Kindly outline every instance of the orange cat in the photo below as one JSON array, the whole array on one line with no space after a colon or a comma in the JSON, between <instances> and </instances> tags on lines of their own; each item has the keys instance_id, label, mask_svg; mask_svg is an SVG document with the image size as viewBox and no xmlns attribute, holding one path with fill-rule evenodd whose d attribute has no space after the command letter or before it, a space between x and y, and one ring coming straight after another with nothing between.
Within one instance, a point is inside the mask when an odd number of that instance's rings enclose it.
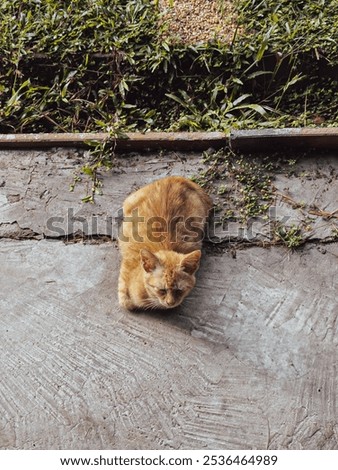
<instances>
[{"instance_id":1,"label":"orange cat","mask_svg":"<svg viewBox=\"0 0 338 470\"><path fill-rule=\"evenodd\" d=\"M205 224L212 205L211 199L198 185L183 177L171 176L154 182L131 194L125 201L123 205L123 220L119 236L119 244L122 256L122 261L118 288L120 305L130 310L141 309L167 309L175 307L181 303L195 285L195 274L199 266Z\"/></svg>"}]
</instances>

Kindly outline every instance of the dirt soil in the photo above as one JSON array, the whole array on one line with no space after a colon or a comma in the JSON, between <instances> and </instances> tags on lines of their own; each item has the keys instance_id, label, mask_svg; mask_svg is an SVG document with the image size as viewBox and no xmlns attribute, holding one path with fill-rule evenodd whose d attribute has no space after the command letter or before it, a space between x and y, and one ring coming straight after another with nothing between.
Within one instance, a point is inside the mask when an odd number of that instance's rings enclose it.
<instances>
[{"instance_id":1,"label":"dirt soil","mask_svg":"<svg viewBox=\"0 0 338 470\"><path fill-rule=\"evenodd\" d=\"M160 0L159 5L164 14L164 19L169 22L168 37L174 42L182 42L186 44L193 44L207 42L210 40L219 39L225 42L231 42L236 30L236 16L233 5L233 1L227 0L220 2L216 0L175 0L171 3L170 0Z\"/></svg>"}]
</instances>

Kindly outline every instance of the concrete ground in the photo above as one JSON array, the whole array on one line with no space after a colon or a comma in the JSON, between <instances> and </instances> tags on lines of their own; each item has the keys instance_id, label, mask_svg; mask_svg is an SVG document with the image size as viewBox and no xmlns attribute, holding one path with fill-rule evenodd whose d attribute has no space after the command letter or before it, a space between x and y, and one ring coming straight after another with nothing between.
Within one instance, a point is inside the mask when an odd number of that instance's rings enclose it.
<instances>
[{"instance_id":1,"label":"concrete ground","mask_svg":"<svg viewBox=\"0 0 338 470\"><path fill-rule=\"evenodd\" d=\"M97 197L94 205L80 202L87 184L79 183L71 193L68 189L81 156L76 150L56 150L0 152L0 323L0 449L338 449L337 369L338 353L338 331L336 294L338 285L338 245L333 235L338 224L334 212L338 207L337 185L338 161L335 155L301 160L299 176L277 175L276 185L281 190L287 186L293 200L303 199L333 216L316 218L307 244L293 253L284 246L262 247L259 229L247 247L236 251L208 245L199 274L197 286L181 307L169 313L129 313L118 307L116 289L120 257L115 243L117 220L122 201L131 190L167 174L193 174L200 165L200 155L165 154L121 157L115 171L104 175L103 195ZM304 208L289 207L281 197L276 206L284 217L287 212L292 220L304 217ZM222 238L239 242L244 233L221 233Z\"/></svg>"}]
</instances>

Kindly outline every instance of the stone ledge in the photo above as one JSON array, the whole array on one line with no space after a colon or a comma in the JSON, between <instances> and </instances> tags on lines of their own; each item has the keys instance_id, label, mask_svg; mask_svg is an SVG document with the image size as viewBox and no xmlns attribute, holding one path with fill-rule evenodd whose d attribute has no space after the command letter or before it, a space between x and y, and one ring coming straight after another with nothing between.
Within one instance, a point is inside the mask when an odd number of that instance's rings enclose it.
<instances>
[{"instance_id":1,"label":"stone ledge","mask_svg":"<svg viewBox=\"0 0 338 470\"><path fill-rule=\"evenodd\" d=\"M269 151L277 151L284 148L329 149L338 149L338 128L286 128L282 129L248 130L232 130L229 135L222 132L152 132L142 133L138 132L126 133L114 139L109 133L80 133L0 134L0 149L24 149L66 147L86 147L91 142L101 142L110 141L115 146L117 151L139 151L164 149L168 150L189 151L201 151L210 148L218 149L229 145L233 150L246 152Z\"/></svg>"}]
</instances>

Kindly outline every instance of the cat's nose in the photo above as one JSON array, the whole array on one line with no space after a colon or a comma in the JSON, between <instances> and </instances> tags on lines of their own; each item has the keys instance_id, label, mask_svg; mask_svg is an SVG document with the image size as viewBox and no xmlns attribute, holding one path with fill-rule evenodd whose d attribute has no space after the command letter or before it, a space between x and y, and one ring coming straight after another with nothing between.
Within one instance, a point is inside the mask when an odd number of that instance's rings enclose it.
<instances>
[{"instance_id":1,"label":"cat's nose","mask_svg":"<svg viewBox=\"0 0 338 470\"><path fill-rule=\"evenodd\" d=\"M169 306L173 306L175 303L175 299L172 297L166 299L166 304Z\"/></svg>"}]
</instances>

